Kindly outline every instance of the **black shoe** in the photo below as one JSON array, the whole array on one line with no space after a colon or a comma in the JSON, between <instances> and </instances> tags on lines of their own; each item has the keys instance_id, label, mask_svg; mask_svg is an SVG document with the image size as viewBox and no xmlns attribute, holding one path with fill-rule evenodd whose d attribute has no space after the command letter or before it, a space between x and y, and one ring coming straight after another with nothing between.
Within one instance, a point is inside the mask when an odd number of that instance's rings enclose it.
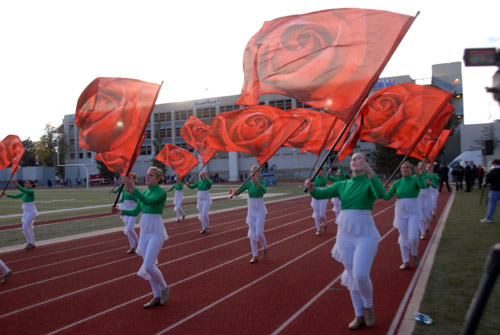
<instances>
[{"instance_id":1,"label":"black shoe","mask_svg":"<svg viewBox=\"0 0 500 335\"><path fill-rule=\"evenodd\" d=\"M156 307L161 305L161 302L160 297L154 297L151 301L143 306L146 309Z\"/></svg>"},{"instance_id":2,"label":"black shoe","mask_svg":"<svg viewBox=\"0 0 500 335\"><path fill-rule=\"evenodd\" d=\"M7 282L11 276L12 275L12 271L9 269L8 273L4 275L2 279L1 284L3 284L7 283Z\"/></svg>"},{"instance_id":3,"label":"black shoe","mask_svg":"<svg viewBox=\"0 0 500 335\"><path fill-rule=\"evenodd\" d=\"M125 253L130 254L135 254L135 248L131 248Z\"/></svg>"}]
</instances>

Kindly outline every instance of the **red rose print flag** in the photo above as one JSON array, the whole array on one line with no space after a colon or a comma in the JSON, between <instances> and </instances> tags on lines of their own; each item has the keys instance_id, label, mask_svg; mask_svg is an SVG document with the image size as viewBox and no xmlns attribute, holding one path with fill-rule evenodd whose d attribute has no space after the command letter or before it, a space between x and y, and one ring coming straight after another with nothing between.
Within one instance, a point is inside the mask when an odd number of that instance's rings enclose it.
<instances>
[{"instance_id":1,"label":"red rose print flag","mask_svg":"<svg viewBox=\"0 0 500 335\"><path fill-rule=\"evenodd\" d=\"M195 116L190 116L188 120L184 124L180 131L180 133L184 140L196 150L197 150L204 165L206 165L211 158L217 153L217 149L212 147L208 146L206 139L210 126L207 125Z\"/></svg>"},{"instance_id":2,"label":"red rose print flag","mask_svg":"<svg viewBox=\"0 0 500 335\"><path fill-rule=\"evenodd\" d=\"M96 152L108 152L112 151L119 155L129 157L135 152L140 138L144 131L155 103L159 91L160 85L134 79L122 78L110 78L100 77L91 82L81 94L78 101L75 116L75 123L79 128L79 145L88 150Z\"/></svg>"},{"instance_id":3,"label":"red rose print flag","mask_svg":"<svg viewBox=\"0 0 500 335\"><path fill-rule=\"evenodd\" d=\"M447 104L443 109L437 116L415 147L409 155L415 158L422 160L426 160L436 140L440 135L442 131L453 114L455 108L451 104ZM398 154L403 154L403 153L398 150Z\"/></svg>"},{"instance_id":4,"label":"red rose print flag","mask_svg":"<svg viewBox=\"0 0 500 335\"><path fill-rule=\"evenodd\" d=\"M24 155L25 151L24 145L18 136L14 135L7 135L0 143L0 169L5 169L11 166L11 179L15 172L19 169L20 162Z\"/></svg>"},{"instance_id":5,"label":"red rose print flag","mask_svg":"<svg viewBox=\"0 0 500 335\"><path fill-rule=\"evenodd\" d=\"M410 83L404 83L388 87L375 92L366 100L357 117L354 130L349 141L360 139L376 143L399 150L401 154L408 155L419 141L450 99L453 94L434 87L418 85Z\"/></svg>"},{"instance_id":6,"label":"red rose print flag","mask_svg":"<svg viewBox=\"0 0 500 335\"><path fill-rule=\"evenodd\" d=\"M188 151L184 149L174 145L166 144L164 148L156 155L155 159L162 162L171 168L179 177L181 179L189 173L193 169L199 164L198 159Z\"/></svg>"},{"instance_id":7,"label":"red rose print flag","mask_svg":"<svg viewBox=\"0 0 500 335\"><path fill-rule=\"evenodd\" d=\"M295 117L305 119L307 122L302 125L284 144L284 146L296 148L301 148L301 153L306 152L311 152L319 156L324 149L328 147L324 145L330 137L336 134L332 134L332 130L337 124L344 125L341 121L330 114L309 109L301 108L297 108L287 111Z\"/></svg>"},{"instance_id":8,"label":"red rose print flag","mask_svg":"<svg viewBox=\"0 0 500 335\"><path fill-rule=\"evenodd\" d=\"M446 129L444 130L443 130L438 138L432 146L432 147L427 157L427 161L431 163L433 163L436 159L444 145L448 138L451 134L452 130Z\"/></svg>"},{"instance_id":9,"label":"red rose print flag","mask_svg":"<svg viewBox=\"0 0 500 335\"><path fill-rule=\"evenodd\" d=\"M253 155L262 166L290 137L302 124L306 120L297 118L281 109L266 105L258 105L234 111L222 113L217 115L208 133L207 140L208 145L218 150L225 151L234 151L246 153Z\"/></svg>"},{"instance_id":10,"label":"red rose print flag","mask_svg":"<svg viewBox=\"0 0 500 335\"><path fill-rule=\"evenodd\" d=\"M292 97L308 105L328 112L346 122L350 120L370 91L390 58L409 28L415 17L385 11L353 8L327 10L278 18L265 23L260 30L247 43L243 58L244 82L241 94L236 103L242 105L258 105L260 95L274 93Z\"/></svg>"}]
</instances>

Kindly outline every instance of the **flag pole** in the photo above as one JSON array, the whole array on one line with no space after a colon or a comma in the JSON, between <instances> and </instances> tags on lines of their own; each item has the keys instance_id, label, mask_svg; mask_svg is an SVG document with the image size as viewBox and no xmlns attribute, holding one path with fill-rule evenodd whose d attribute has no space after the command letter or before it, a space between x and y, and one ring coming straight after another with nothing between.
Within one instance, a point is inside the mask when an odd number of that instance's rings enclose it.
<instances>
[{"instance_id":1,"label":"flag pole","mask_svg":"<svg viewBox=\"0 0 500 335\"><path fill-rule=\"evenodd\" d=\"M138 154L138 150L142 142L141 143L142 136L140 136L136 145L129 165L126 173L125 176L128 176L137 158ZM154 109L156 100L157 100L160 91L164 81L162 81L157 91L150 110L148 115L148 119L149 119ZM113 207L116 207L122 192L123 188L124 187L121 187L118 193L114 203ZM145 131L147 126L147 122L145 122L141 134L144 134Z\"/></svg>"}]
</instances>

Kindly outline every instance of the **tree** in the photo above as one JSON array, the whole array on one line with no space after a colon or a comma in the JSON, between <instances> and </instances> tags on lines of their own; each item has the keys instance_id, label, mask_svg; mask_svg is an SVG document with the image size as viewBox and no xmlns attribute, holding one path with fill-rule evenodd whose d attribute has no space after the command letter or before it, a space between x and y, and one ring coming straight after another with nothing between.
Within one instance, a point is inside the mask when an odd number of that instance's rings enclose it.
<instances>
[{"instance_id":1,"label":"tree","mask_svg":"<svg viewBox=\"0 0 500 335\"><path fill-rule=\"evenodd\" d=\"M21 161L20 165L23 166L35 166L36 164L36 155L35 151L36 147L36 142L34 142L29 138L27 139L22 141L22 143L25 149L25 153Z\"/></svg>"},{"instance_id":2,"label":"tree","mask_svg":"<svg viewBox=\"0 0 500 335\"><path fill-rule=\"evenodd\" d=\"M57 140L57 128L53 127L48 123L45 127L45 134L41 136L40 140L36 144L35 152L38 157L39 163L43 166L48 166L52 167L57 165L57 156L56 152Z\"/></svg>"},{"instance_id":3,"label":"tree","mask_svg":"<svg viewBox=\"0 0 500 335\"><path fill-rule=\"evenodd\" d=\"M483 141L488 140L492 140L493 142L493 149L497 148L500 141L496 138L495 133L495 127L491 123L489 124L484 126L481 130L481 135L479 139L474 139L473 142L474 144L470 146L470 150L481 150Z\"/></svg>"},{"instance_id":4,"label":"tree","mask_svg":"<svg viewBox=\"0 0 500 335\"><path fill-rule=\"evenodd\" d=\"M376 143L376 150L368 154L367 156L374 161L376 167L375 168L376 173L381 174L389 178L398 167L406 156L402 155L398 155L396 150L391 148L386 147ZM406 160L415 165L419 161L416 159L409 156Z\"/></svg>"},{"instance_id":5,"label":"tree","mask_svg":"<svg viewBox=\"0 0 500 335\"><path fill-rule=\"evenodd\" d=\"M117 179L121 176L118 174L110 171L104 163L98 160L96 160L96 162L97 168L99 172L105 180L110 180L110 181L114 180L115 176Z\"/></svg>"}]
</instances>

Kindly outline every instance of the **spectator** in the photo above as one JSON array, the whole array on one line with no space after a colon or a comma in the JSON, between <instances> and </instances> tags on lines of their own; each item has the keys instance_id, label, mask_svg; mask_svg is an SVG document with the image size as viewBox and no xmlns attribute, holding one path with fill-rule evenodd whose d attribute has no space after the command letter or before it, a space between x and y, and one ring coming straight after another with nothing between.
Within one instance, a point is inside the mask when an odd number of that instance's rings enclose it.
<instances>
[{"instance_id":1,"label":"spectator","mask_svg":"<svg viewBox=\"0 0 500 335\"><path fill-rule=\"evenodd\" d=\"M448 191L448 192L452 192L451 191L448 179L449 179L448 175L449 173L449 169L446 163L442 163L438 173L439 177L439 192L441 192L443 184L446 184Z\"/></svg>"},{"instance_id":2,"label":"spectator","mask_svg":"<svg viewBox=\"0 0 500 335\"><path fill-rule=\"evenodd\" d=\"M488 197L488 207L486 217L480 220L483 223L491 223L497 204L500 199L500 160L495 158L492 162L492 168L486 177L486 183L490 185L490 189Z\"/></svg>"},{"instance_id":3,"label":"spectator","mask_svg":"<svg viewBox=\"0 0 500 335\"><path fill-rule=\"evenodd\" d=\"M484 177L484 170L481 165L482 164L478 164L477 167L477 171L478 187L481 188L483 183Z\"/></svg>"}]
</instances>

